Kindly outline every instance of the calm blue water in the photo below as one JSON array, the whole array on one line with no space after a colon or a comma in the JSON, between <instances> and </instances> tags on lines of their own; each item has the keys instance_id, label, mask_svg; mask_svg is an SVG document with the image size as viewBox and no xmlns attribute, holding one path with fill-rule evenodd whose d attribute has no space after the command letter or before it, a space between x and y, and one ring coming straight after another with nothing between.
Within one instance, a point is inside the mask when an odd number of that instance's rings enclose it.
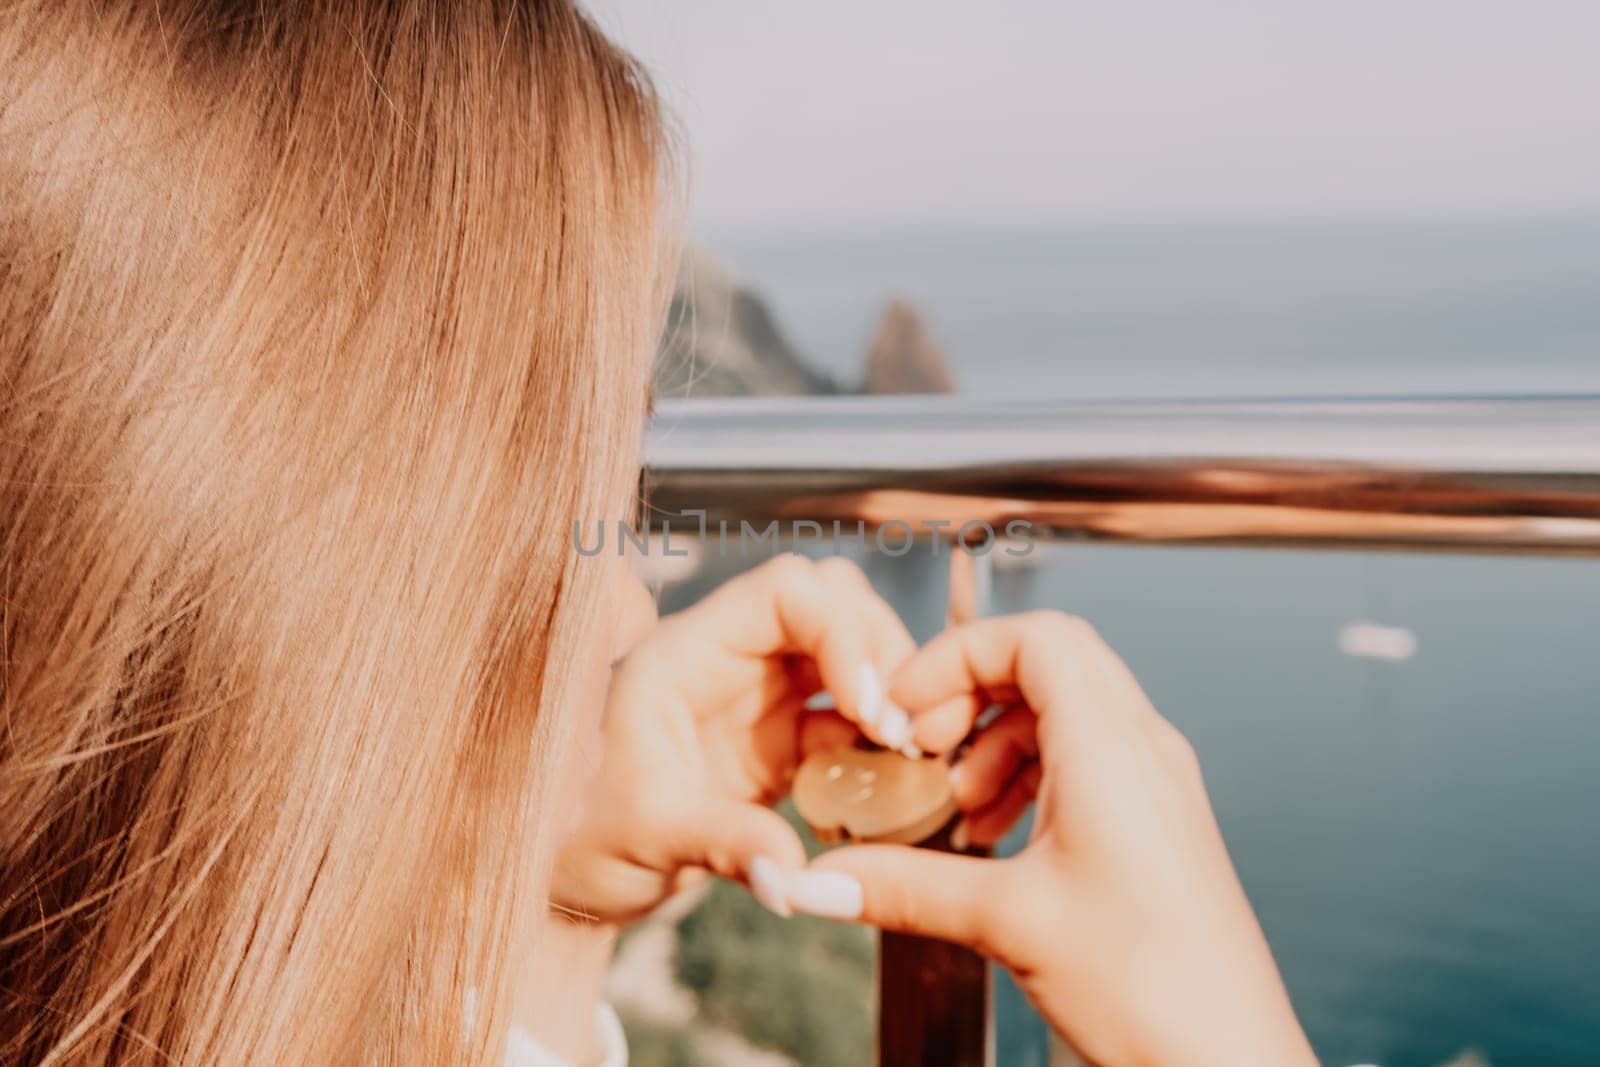
<instances>
[{"instance_id":1,"label":"calm blue water","mask_svg":"<svg viewBox=\"0 0 1600 1067\"><path fill-rule=\"evenodd\" d=\"M1088 615L1129 660L1158 704L1196 743L1230 845L1317 1049L1326 1062L1432 1067L1471 1047L1498 1066L1600 1064L1600 562L1064 546L1029 579L999 585L997 609L1052 605ZM801 349L844 381L855 377L876 310L891 293L907 294L923 308L967 392L1081 397L1600 390L1600 222L1498 224L1098 227L873 235L721 235L714 245L768 295ZM1335 647L1339 627L1356 618L1409 627L1420 640L1416 658L1399 664L1347 658ZM918 617L934 610L927 593L885 572L874 576Z\"/></svg>"},{"instance_id":2,"label":"calm blue water","mask_svg":"<svg viewBox=\"0 0 1600 1067\"><path fill-rule=\"evenodd\" d=\"M1276 394L1596 391L1600 389L1600 219L1571 221L1380 224L1130 225L980 228L880 233L713 235L712 247L757 284L805 355L846 383L856 381L877 313L891 295L907 295L922 310L957 370L962 391L989 396L1034 395L1040 391L1082 398Z\"/></svg>"}]
</instances>

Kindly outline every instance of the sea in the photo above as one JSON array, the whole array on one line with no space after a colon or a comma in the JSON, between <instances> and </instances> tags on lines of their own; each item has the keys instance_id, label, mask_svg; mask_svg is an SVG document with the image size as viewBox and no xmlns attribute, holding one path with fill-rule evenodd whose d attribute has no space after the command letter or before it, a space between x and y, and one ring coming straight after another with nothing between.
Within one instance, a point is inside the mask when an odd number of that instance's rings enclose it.
<instances>
[{"instance_id":1,"label":"sea","mask_svg":"<svg viewBox=\"0 0 1600 1067\"><path fill-rule=\"evenodd\" d=\"M1194 741L1231 851L1307 1029L1324 1064L1600 1065L1600 560L1071 545L1054 547L1028 576L997 583L992 611L1051 606L1087 616L1129 661L1158 707ZM889 298L908 298L922 314L968 396L1094 399L1600 393L1600 218L1325 221L1017 223L708 232L702 240L764 297L796 349L845 384L857 381L875 320ZM1004 995L998 1034L1003 1064L1043 1063L1041 1031ZM938 606L880 568L874 575L926 632Z\"/></svg>"}]
</instances>

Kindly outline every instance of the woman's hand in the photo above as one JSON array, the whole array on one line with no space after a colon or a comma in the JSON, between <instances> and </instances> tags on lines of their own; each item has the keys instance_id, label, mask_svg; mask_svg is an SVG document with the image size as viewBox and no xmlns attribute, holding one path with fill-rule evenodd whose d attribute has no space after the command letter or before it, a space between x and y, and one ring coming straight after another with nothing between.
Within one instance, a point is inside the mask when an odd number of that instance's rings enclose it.
<instances>
[{"instance_id":1,"label":"woman's hand","mask_svg":"<svg viewBox=\"0 0 1600 1067\"><path fill-rule=\"evenodd\" d=\"M895 846L862 846L836 850L790 881L790 898L795 908L964 943L1007 966L1042 1014L1091 1061L1100 1064L1314 1064L1314 1058L1294 1016L1271 955L1228 857L1191 746L1151 705L1124 664L1083 621L1053 612L981 621L947 631L902 665L889 695L913 715L915 742L930 752L949 752L967 736L981 710L994 703L1007 709L977 737L952 774L957 803L967 813L963 835L978 844L995 840L1038 792L1038 807L1030 843L1013 859L987 860Z\"/></svg>"},{"instance_id":2,"label":"woman's hand","mask_svg":"<svg viewBox=\"0 0 1600 1067\"><path fill-rule=\"evenodd\" d=\"M916 647L899 618L852 563L836 558L818 562L791 555L777 558L729 582L693 607L661 621L615 670L606 703L600 764L587 788L580 826L557 860L551 898L557 906L601 922L620 923L640 917L706 870L745 883L771 909L786 915L785 877L805 864L804 848L792 828L767 805L786 795L794 770L806 753L824 745L848 743L863 733L894 748L909 745L910 727L906 714L883 700L883 682ZM823 688L833 695L836 711L807 711L805 702Z\"/></svg>"}]
</instances>

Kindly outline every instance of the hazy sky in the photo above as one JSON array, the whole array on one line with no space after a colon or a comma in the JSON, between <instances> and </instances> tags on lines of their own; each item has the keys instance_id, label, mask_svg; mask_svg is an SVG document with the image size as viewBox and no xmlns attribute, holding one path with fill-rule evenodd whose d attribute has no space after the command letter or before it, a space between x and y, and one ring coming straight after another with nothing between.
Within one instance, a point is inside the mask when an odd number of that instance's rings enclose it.
<instances>
[{"instance_id":1,"label":"hazy sky","mask_svg":"<svg viewBox=\"0 0 1600 1067\"><path fill-rule=\"evenodd\" d=\"M934 0L587 0L599 23L647 62L683 125L691 163L694 220L701 228L1077 217L1540 214L1600 211L1600 0L1100 0L1096 3Z\"/></svg>"}]
</instances>

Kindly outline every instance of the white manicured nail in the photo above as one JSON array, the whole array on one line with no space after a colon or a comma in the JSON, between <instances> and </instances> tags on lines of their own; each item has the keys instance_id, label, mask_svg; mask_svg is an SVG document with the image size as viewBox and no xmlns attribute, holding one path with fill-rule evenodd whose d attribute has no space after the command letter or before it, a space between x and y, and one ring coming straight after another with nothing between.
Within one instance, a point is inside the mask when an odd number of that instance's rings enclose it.
<instances>
[{"instance_id":1,"label":"white manicured nail","mask_svg":"<svg viewBox=\"0 0 1600 1067\"><path fill-rule=\"evenodd\" d=\"M862 724L869 727L877 727L883 708L883 687L881 679L874 665L869 662L862 665L858 673L857 686L857 713Z\"/></svg>"},{"instance_id":2,"label":"white manicured nail","mask_svg":"<svg viewBox=\"0 0 1600 1067\"><path fill-rule=\"evenodd\" d=\"M818 711L835 710L836 704L833 695L825 690L812 694L804 703L804 709L810 711Z\"/></svg>"},{"instance_id":3,"label":"white manicured nail","mask_svg":"<svg viewBox=\"0 0 1600 1067\"><path fill-rule=\"evenodd\" d=\"M950 846L957 851L964 851L971 845L969 821L963 818L953 827L950 836Z\"/></svg>"},{"instance_id":4,"label":"white manicured nail","mask_svg":"<svg viewBox=\"0 0 1600 1067\"><path fill-rule=\"evenodd\" d=\"M913 742L908 742L899 748L900 753L910 759L917 760L923 758L924 752Z\"/></svg>"},{"instance_id":5,"label":"white manicured nail","mask_svg":"<svg viewBox=\"0 0 1600 1067\"><path fill-rule=\"evenodd\" d=\"M911 743L911 725L909 717L904 710L893 704L885 704L878 728L880 742L886 747L894 749L901 749Z\"/></svg>"},{"instance_id":6,"label":"white manicured nail","mask_svg":"<svg viewBox=\"0 0 1600 1067\"><path fill-rule=\"evenodd\" d=\"M761 855L751 862L748 872L748 880L753 894L759 902L769 910L783 917L789 917L793 914L787 898L785 879L778 865L771 859Z\"/></svg>"},{"instance_id":7,"label":"white manicured nail","mask_svg":"<svg viewBox=\"0 0 1600 1067\"><path fill-rule=\"evenodd\" d=\"M798 871L789 877L786 898L794 909L811 915L844 920L852 920L860 917L863 907L863 893L860 881L845 872L821 870Z\"/></svg>"}]
</instances>

